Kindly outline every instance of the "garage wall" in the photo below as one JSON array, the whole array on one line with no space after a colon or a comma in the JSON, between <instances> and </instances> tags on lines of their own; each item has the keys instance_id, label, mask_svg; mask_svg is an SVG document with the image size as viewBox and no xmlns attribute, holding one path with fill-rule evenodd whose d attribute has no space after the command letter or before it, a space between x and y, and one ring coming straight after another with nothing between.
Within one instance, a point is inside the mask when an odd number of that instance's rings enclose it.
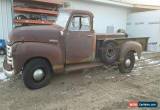
<instances>
[{"instance_id":1,"label":"garage wall","mask_svg":"<svg viewBox=\"0 0 160 110\"><path fill-rule=\"evenodd\" d=\"M11 11L12 13L11 8L11 2L12 4L11 0L0 0L0 39L7 39L8 38L8 34L11 32L12 28L12 14Z\"/></svg>"},{"instance_id":2,"label":"garage wall","mask_svg":"<svg viewBox=\"0 0 160 110\"><path fill-rule=\"evenodd\" d=\"M119 28L125 29L126 31L127 14L128 16L129 9L123 7L113 6L115 5L110 5L99 3L90 2L77 0L78 1L72 0L67 0L68 3L69 1L70 8L76 9L87 10L88 10L94 13L95 16L94 21L94 28L97 33L112 33L112 31L116 32Z\"/></svg>"},{"instance_id":3,"label":"garage wall","mask_svg":"<svg viewBox=\"0 0 160 110\"><path fill-rule=\"evenodd\" d=\"M150 37L148 48L151 51L160 51L160 11L150 11L146 12L142 12L130 14L128 17L127 30L127 31L129 35L129 36L138 37Z\"/></svg>"}]
</instances>

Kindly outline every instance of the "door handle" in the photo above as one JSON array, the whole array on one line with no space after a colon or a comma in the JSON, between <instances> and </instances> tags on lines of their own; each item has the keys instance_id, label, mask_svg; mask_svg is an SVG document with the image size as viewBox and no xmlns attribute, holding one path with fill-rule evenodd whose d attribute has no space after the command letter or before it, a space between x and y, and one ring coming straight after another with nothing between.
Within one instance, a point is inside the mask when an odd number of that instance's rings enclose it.
<instances>
[{"instance_id":1,"label":"door handle","mask_svg":"<svg viewBox=\"0 0 160 110\"><path fill-rule=\"evenodd\" d=\"M88 37L93 37L93 35L88 35Z\"/></svg>"},{"instance_id":2,"label":"door handle","mask_svg":"<svg viewBox=\"0 0 160 110\"><path fill-rule=\"evenodd\" d=\"M49 42L51 43L58 44L58 40L56 40L50 39Z\"/></svg>"}]
</instances>

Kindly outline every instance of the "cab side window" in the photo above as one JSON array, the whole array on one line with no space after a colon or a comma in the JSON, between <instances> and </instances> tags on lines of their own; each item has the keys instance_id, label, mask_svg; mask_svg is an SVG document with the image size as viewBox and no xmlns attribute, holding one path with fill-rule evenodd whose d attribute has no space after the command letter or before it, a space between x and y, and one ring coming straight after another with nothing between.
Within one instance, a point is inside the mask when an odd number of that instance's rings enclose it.
<instances>
[{"instance_id":1,"label":"cab side window","mask_svg":"<svg viewBox=\"0 0 160 110\"><path fill-rule=\"evenodd\" d=\"M88 16L82 16L81 19L81 31L90 31L90 17Z\"/></svg>"},{"instance_id":2,"label":"cab side window","mask_svg":"<svg viewBox=\"0 0 160 110\"><path fill-rule=\"evenodd\" d=\"M84 16L86 15L82 16L73 16L70 22L68 30L69 29L71 31L90 31L91 29L90 21L90 17L88 16Z\"/></svg>"},{"instance_id":3,"label":"cab side window","mask_svg":"<svg viewBox=\"0 0 160 110\"><path fill-rule=\"evenodd\" d=\"M80 17L76 16L72 16L74 17L72 18L69 26L69 30L72 31L79 31L80 29Z\"/></svg>"}]
</instances>

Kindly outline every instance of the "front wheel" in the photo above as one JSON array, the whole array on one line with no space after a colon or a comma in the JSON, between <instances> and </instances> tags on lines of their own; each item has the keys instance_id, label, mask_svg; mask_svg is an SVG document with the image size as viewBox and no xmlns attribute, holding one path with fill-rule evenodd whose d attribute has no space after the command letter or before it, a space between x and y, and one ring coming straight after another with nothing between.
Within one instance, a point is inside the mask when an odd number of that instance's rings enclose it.
<instances>
[{"instance_id":1,"label":"front wheel","mask_svg":"<svg viewBox=\"0 0 160 110\"><path fill-rule=\"evenodd\" d=\"M52 70L49 64L46 60L42 59L34 59L30 61L25 65L22 75L24 83L26 86L27 87L30 89L38 89L43 87L47 85L48 85L49 82L52 77Z\"/></svg>"},{"instance_id":2,"label":"front wheel","mask_svg":"<svg viewBox=\"0 0 160 110\"><path fill-rule=\"evenodd\" d=\"M134 67L135 61L135 59L134 52L131 51L129 52L125 55L123 60L119 62L121 63L118 65L119 69L120 72L123 73L130 73Z\"/></svg>"}]
</instances>

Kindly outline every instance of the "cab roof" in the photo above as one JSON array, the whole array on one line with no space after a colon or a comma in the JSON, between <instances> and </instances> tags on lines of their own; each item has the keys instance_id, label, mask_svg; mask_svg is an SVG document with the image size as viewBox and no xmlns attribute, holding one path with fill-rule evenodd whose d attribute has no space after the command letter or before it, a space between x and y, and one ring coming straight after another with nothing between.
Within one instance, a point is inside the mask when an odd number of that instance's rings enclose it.
<instances>
[{"instance_id":1,"label":"cab roof","mask_svg":"<svg viewBox=\"0 0 160 110\"><path fill-rule=\"evenodd\" d=\"M89 11L82 10L70 9L62 9L61 11L67 12L71 14L83 14L88 15L92 17L94 17L93 13Z\"/></svg>"}]
</instances>

